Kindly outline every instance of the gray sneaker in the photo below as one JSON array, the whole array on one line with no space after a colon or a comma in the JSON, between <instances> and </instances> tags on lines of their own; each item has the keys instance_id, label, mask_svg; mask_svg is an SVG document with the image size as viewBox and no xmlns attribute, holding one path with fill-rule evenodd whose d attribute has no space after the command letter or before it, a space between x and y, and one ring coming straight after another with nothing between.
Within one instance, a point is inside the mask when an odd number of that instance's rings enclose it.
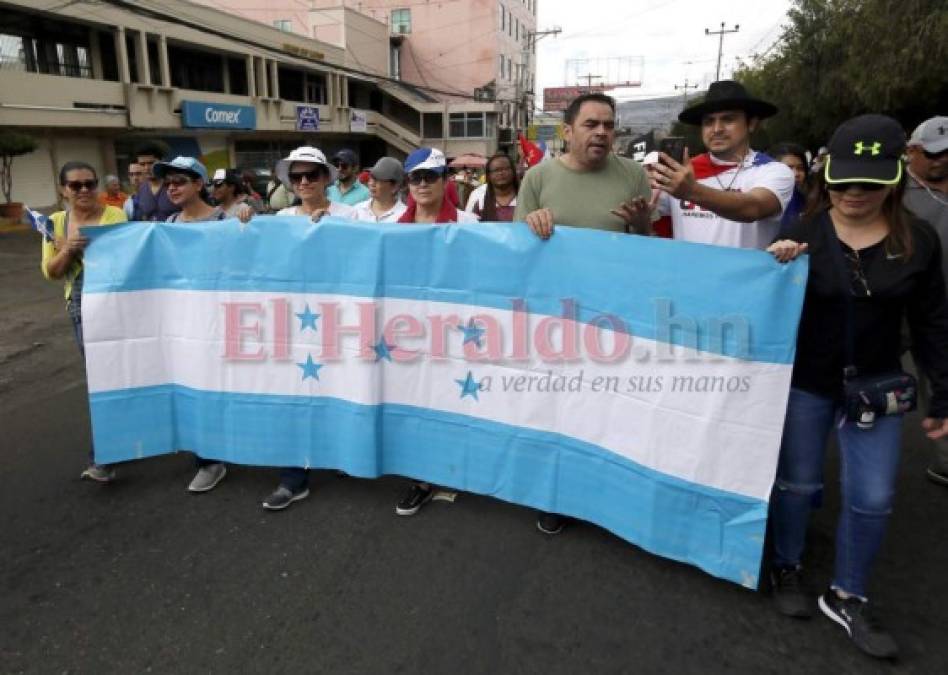
<instances>
[{"instance_id":1,"label":"gray sneaker","mask_svg":"<svg viewBox=\"0 0 948 675\"><path fill-rule=\"evenodd\" d=\"M215 463L200 467L197 473L187 489L191 492L198 493L210 491L225 477L227 471L226 466L222 463Z\"/></svg>"},{"instance_id":2,"label":"gray sneaker","mask_svg":"<svg viewBox=\"0 0 948 675\"><path fill-rule=\"evenodd\" d=\"M108 483L115 479L115 470L108 466L93 464L84 470L81 475L81 479L90 480L102 483Z\"/></svg>"},{"instance_id":3,"label":"gray sneaker","mask_svg":"<svg viewBox=\"0 0 948 675\"><path fill-rule=\"evenodd\" d=\"M295 493L281 484L274 492L263 501L262 506L268 510L282 510L286 508L296 501L302 500L309 496L309 491L307 487Z\"/></svg>"}]
</instances>

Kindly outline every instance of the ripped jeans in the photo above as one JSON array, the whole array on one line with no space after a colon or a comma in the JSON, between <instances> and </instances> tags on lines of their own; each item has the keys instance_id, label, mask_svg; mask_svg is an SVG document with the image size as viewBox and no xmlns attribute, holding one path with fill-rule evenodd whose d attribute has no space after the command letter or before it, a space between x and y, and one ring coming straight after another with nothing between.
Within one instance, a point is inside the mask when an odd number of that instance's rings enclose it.
<instances>
[{"instance_id":1,"label":"ripped jeans","mask_svg":"<svg viewBox=\"0 0 948 675\"><path fill-rule=\"evenodd\" d=\"M892 507L898 468L903 420L901 415L880 417L871 430L860 430L852 421L838 426L841 412L834 400L791 388L775 484L771 498L770 513L775 567L799 566L803 553L809 514L823 487L823 468L828 435L836 427L840 450L841 512L837 528L833 588L864 598L869 571L883 538Z\"/></svg>"}]
</instances>

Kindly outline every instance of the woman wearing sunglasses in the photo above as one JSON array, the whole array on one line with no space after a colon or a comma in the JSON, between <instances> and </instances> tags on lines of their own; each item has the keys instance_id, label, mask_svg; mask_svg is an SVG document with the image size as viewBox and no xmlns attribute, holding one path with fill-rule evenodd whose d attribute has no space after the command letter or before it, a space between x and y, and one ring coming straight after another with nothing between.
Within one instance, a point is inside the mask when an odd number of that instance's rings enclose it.
<instances>
[{"instance_id":1,"label":"woman wearing sunglasses","mask_svg":"<svg viewBox=\"0 0 948 675\"><path fill-rule=\"evenodd\" d=\"M169 199L180 211L168 217L167 222L188 223L225 220L230 217L220 206L210 206L207 188L207 172L205 166L195 158L180 156L169 162L159 162L154 165L152 171L154 176L162 180ZM203 493L214 489L227 473L225 464L217 460L207 459L195 454L197 473L189 485L188 490L193 493ZM245 213L239 217L245 222L253 215Z\"/></svg>"},{"instance_id":2,"label":"woman wearing sunglasses","mask_svg":"<svg viewBox=\"0 0 948 675\"><path fill-rule=\"evenodd\" d=\"M892 658L898 653L895 641L873 616L867 598L868 577L892 511L903 425L903 412L912 407L912 381L900 369L902 317L906 317L913 334L915 355L927 366L934 392L922 426L930 439L948 437L948 304L942 271L940 242L932 226L903 210L904 170L901 159L906 137L897 122L882 115L862 115L843 123L833 135L823 173L825 182L802 220L789 224L769 250L782 262L805 252L810 254L810 268L799 331L787 413L770 513L773 548L772 580L776 609L789 616L806 618L812 615L812 600L804 591L801 565L810 510L821 494L826 438L835 426L840 448L841 512L837 529L833 581L817 602L823 614L842 627L860 650L879 658Z\"/></svg>"},{"instance_id":3,"label":"woman wearing sunglasses","mask_svg":"<svg viewBox=\"0 0 948 675\"><path fill-rule=\"evenodd\" d=\"M64 279L66 306L80 353L84 357L84 345L81 312L81 297L83 274L83 252L89 241L80 231L80 227L124 223L127 219L123 209L101 204L98 199L98 180L95 168L84 162L74 161L64 164L59 173L60 188L67 206L66 210L53 213L50 219L53 225L51 236L45 236L42 245L42 256L41 269L47 279ZM82 478L105 483L115 478L114 470L109 466L95 463L93 449L89 451L89 465L81 474Z\"/></svg>"},{"instance_id":4,"label":"woman wearing sunglasses","mask_svg":"<svg viewBox=\"0 0 948 675\"><path fill-rule=\"evenodd\" d=\"M354 208L341 202L330 202L327 196L327 188L337 180L337 169L327 162L324 153L315 147L303 146L292 151L288 157L278 161L276 168L277 178L302 201L299 205L281 209L277 215L303 215L310 216L312 220L317 221L324 215L353 219L355 212Z\"/></svg>"},{"instance_id":5,"label":"woman wearing sunglasses","mask_svg":"<svg viewBox=\"0 0 948 675\"><path fill-rule=\"evenodd\" d=\"M479 222L476 216L458 209L446 196L446 161L442 151L432 148L421 148L414 151L406 158L404 166L407 175L411 199L405 212L396 222L410 224L475 223ZM415 515L434 495L433 488L429 483L416 481L397 504L395 510L397 515L406 516Z\"/></svg>"}]
</instances>

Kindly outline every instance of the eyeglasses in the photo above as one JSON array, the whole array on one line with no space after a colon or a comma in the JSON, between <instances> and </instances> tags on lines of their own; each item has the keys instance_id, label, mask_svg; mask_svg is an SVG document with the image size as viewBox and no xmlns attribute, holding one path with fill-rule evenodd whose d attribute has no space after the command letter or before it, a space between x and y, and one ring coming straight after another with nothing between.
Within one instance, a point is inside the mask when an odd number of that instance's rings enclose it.
<instances>
[{"instance_id":1,"label":"eyeglasses","mask_svg":"<svg viewBox=\"0 0 948 675\"><path fill-rule=\"evenodd\" d=\"M98 186L98 179L91 179L93 180L77 181L68 181L64 185L74 192L79 192L84 188L90 192L95 191Z\"/></svg>"},{"instance_id":2,"label":"eyeglasses","mask_svg":"<svg viewBox=\"0 0 948 675\"><path fill-rule=\"evenodd\" d=\"M409 173L408 178L408 182L412 185L419 185L423 182L429 185L436 182L442 178L442 174L439 172L431 170L420 170Z\"/></svg>"},{"instance_id":3,"label":"eyeglasses","mask_svg":"<svg viewBox=\"0 0 948 675\"><path fill-rule=\"evenodd\" d=\"M850 269L851 281L850 291L854 297L871 297L871 292L858 253L854 252L844 251L844 256L849 264Z\"/></svg>"},{"instance_id":4,"label":"eyeglasses","mask_svg":"<svg viewBox=\"0 0 948 675\"><path fill-rule=\"evenodd\" d=\"M337 160L334 160L332 163L334 167L335 167L339 169L346 170L350 168L350 166L348 163Z\"/></svg>"},{"instance_id":5,"label":"eyeglasses","mask_svg":"<svg viewBox=\"0 0 948 675\"><path fill-rule=\"evenodd\" d=\"M174 175L169 175L164 178L164 184L167 186L183 186L193 181L192 177L182 174L172 174Z\"/></svg>"},{"instance_id":6,"label":"eyeglasses","mask_svg":"<svg viewBox=\"0 0 948 675\"><path fill-rule=\"evenodd\" d=\"M948 155L948 149L935 153L928 152L923 149L923 153L926 158L930 160L935 160L943 157Z\"/></svg>"},{"instance_id":7,"label":"eyeglasses","mask_svg":"<svg viewBox=\"0 0 948 675\"><path fill-rule=\"evenodd\" d=\"M322 169L317 168L309 171L301 172L292 172L287 175L292 183L300 183L304 177L306 178L309 183L314 183L321 179L325 174Z\"/></svg>"},{"instance_id":8,"label":"eyeglasses","mask_svg":"<svg viewBox=\"0 0 948 675\"><path fill-rule=\"evenodd\" d=\"M217 180L212 182L212 184L214 188L218 188L223 186L227 184L228 183L224 180Z\"/></svg>"},{"instance_id":9,"label":"eyeglasses","mask_svg":"<svg viewBox=\"0 0 948 675\"><path fill-rule=\"evenodd\" d=\"M883 185L885 184L864 182L849 182L845 183L827 184L827 188L832 191L841 192L854 188L864 191L874 192L882 189L887 186Z\"/></svg>"},{"instance_id":10,"label":"eyeglasses","mask_svg":"<svg viewBox=\"0 0 948 675\"><path fill-rule=\"evenodd\" d=\"M504 172L513 172L512 168L509 166L503 166L501 167L493 168L488 171L489 174L494 174Z\"/></svg>"}]
</instances>

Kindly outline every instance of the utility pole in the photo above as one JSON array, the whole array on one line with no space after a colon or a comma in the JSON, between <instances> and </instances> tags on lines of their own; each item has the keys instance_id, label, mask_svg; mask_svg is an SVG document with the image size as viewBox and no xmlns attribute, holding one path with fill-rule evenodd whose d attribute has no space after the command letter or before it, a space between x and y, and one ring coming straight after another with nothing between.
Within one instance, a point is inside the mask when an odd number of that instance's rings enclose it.
<instances>
[{"instance_id":1,"label":"utility pole","mask_svg":"<svg viewBox=\"0 0 948 675\"><path fill-rule=\"evenodd\" d=\"M735 33L739 31L739 24L735 24L733 29L725 29L725 22L721 22L720 26L720 30L712 31L706 28L705 31L706 36L711 35L719 35L719 45L717 61L716 80L720 80L721 61L723 50L723 38L725 34L731 33Z\"/></svg>"},{"instance_id":2,"label":"utility pole","mask_svg":"<svg viewBox=\"0 0 948 675\"><path fill-rule=\"evenodd\" d=\"M683 109L687 107L688 95L688 89L697 89L698 83L689 85L688 78L686 77L683 85L673 85L675 90L683 89Z\"/></svg>"},{"instance_id":3,"label":"utility pole","mask_svg":"<svg viewBox=\"0 0 948 675\"><path fill-rule=\"evenodd\" d=\"M529 91L526 87L527 80L531 71L531 58L535 50L537 41L548 36L557 36L563 31L558 25L551 29L527 32L526 39L522 53L521 64L521 71L516 83L515 105L523 109L524 132L531 122L533 106L535 99L532 82ZM513 125L513 132L516 137L519 126L519 113L517 113Z\"/></svg>"}]
</instances>

